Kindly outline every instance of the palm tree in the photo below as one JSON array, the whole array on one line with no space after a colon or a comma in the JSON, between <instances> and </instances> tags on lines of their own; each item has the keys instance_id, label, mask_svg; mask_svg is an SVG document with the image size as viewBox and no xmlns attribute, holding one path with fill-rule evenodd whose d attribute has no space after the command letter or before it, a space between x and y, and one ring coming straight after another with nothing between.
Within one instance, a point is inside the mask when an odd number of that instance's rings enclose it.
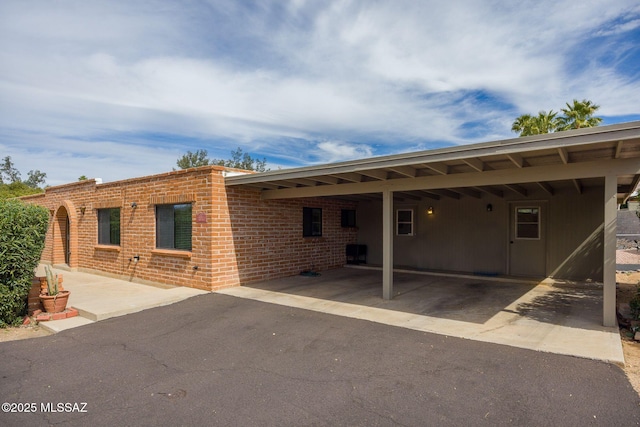
<instances>
[{"instance_id":1,"label":"palm tree","mask_svg":"<svg viewBox=\"0 0 640 427\"><path fill-rule=\"evenodd\" d=\"M588 127L596 127L602 122L602 118L592 116L600 107L589 100L584 99L581 101L574 99L572 104L566 103L567 108L560 109L564 115L560 120L558 130L566 130L583 128Z\"/></svg>"},{"instance_id":2,"label":"palm tree","mask_svg":"<svg viewBox=\"0 0 640 427\"><path fill-rule=\"evenodd\" d=\"M512 131L516 132L520 132L520 136L526 136L551 133L558 130L559 122L559 118L557 118L557 113L551 110L548 112L540 111L537 116L533 116L526 114L519 116L514 122L512 126Z\"/></svg>"},{"instance_id":3,"label":"palm tree","mask_svg":"<svg viewBox=\"0 0 640 427\"><path fill-rule=\"evenodd\" d=\"M553 110L549 110L549 112L541 111L539 112L537 117L534 118L536 129L537 127L537 134L545 134L554 132L558 130L559 122L560 119L557 116L557 112L553 112Z\"/></svg>"},{"instance_id":4,"label":"palm tree","mask_svg":"<svg viewBox=\"0 0 640 427\"><path fill-rule=\"evenodd\" d=\"M518 136L527 136L535 134L533 131L533 117L529 114L523 114L514 120L511 131L515 132L519 132L521 134Z\"/></svg>"}]
</instances>

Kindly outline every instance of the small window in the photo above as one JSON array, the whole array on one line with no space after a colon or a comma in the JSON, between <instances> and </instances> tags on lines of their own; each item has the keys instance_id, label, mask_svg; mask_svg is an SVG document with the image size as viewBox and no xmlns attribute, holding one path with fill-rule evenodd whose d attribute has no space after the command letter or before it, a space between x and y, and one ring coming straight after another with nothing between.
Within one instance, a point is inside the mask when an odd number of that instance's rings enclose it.
<instances>
[{"instance_id":1,"label":"small window","mask_svg":"<svg viewBox=\"0 0 640 427\"><path fill-rule=\"evenodd\" d=\"M98 209L98 244L107 245L120 245L120 208L111 208L107 209Z\"/></svg>"},{"instance_id":2,"label":"small window","mask_svg":"<svg viewBox=\"0 0 640 427\"><path fill-rule=\"evenodd\" d=\"M156 247L160 249L192 250L192 204L176 204L174 205L156 205Z\"/></svg>"},{"instance_id":3,"label":"small window","mask_svg":"<svg viewBox=\"0 0 640 427\"><path fill-rule=\"evenodd\" d=\"M322 209L318 208L311 208L303 207L303 237L315 237L322 236Z\"/></svg>"},{"instance_id":4,"label":"small window","mask_svg":"<svg viewBox=\"0 0 640 427\"><path fill-rule=\"evenodd\" d=\"M516 210L516 239L540 239L540 209L537 207L518 207Z\"/></svg>"},{"instance_id":5,"label":"small window","mask_svg":"<svg viewBox=\"0 0 640 427\"><path fill-rule=\"evenodd\" d=\"M414 234L413 225L413 209L399 209L396 213L396 235L404 235L411 236Z\"/></svg>"},{"instance_id":6,"label":"small window","mask_svg":"<svg viewBox=\"0 0 640 427\"><path fill-rule=\"evenodd\" d=\"M341 227L346 228L351 228L356 227L356 210L347 209L343 209L341 212Z\"/></svg>"}]
</instances>

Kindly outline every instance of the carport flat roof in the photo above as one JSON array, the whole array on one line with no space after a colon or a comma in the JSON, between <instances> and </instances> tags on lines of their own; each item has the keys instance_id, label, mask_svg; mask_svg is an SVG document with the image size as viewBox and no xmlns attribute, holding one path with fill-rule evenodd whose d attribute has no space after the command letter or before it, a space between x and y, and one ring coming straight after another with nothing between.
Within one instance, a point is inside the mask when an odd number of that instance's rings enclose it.
<instances>
[{"instance_id":1,"label":"carport flat roof","mask_svg":"<svg viewBox=\"0 0 640 427\"><path fill-rule=\"evenodd\" d=\"M583 187L600 183L597 179L608 174L616 174L618 183L618 200L624 200L635 190L640 179L640 121L626 123L539 135L432 150L371 158L352 161L252 174L230 175L225 178L226 186L239 186L260 191L264 199L327 196L352 196L368 197L384 188L391 188L397 197L412 199L451 197L480 197L483 192L504 198L504 193L515 192L525 197L533 185L551 194L560 186L568 185L581 192Z\"/></svg>"}]
</instances>

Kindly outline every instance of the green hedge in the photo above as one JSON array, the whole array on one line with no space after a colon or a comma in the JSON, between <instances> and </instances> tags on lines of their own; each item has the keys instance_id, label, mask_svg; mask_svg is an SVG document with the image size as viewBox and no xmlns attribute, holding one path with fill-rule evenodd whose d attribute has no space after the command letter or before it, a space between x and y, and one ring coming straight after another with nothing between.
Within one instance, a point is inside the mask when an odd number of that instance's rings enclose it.
<instances>
[{"instance_id":1,"label":"green hedge","mask_svg":"<svg viewBox=\"0 0 640 427\"><path fill-rule=\"evenodd\" d=\"M17 324L25 313L27 296L31 286L31 280L38 264L43 250L48 226L49 213L46 208L39 206L26 204L19 200L0 200L0 327Z\"/></svg>"}]
</instances>

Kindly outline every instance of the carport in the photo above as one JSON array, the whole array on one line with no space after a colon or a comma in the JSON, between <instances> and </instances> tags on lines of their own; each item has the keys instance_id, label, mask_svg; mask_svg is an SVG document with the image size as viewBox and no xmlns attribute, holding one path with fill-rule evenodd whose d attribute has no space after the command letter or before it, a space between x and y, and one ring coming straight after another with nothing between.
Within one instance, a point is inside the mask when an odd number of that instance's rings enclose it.
<instances>
[{"instance_id":1,"label":"carport","mask_svg":"<svg viewBox=\"0 0 640 427\"><path fill-rule=\"evenodd\" d=\"M625 365L618 329L600 325L602 296L600 286L557 282L551 283L505 278L494 278L395 270L394 299L381 299L379 293L381 269L361 266L325 270L318 276L294 276L253 283L240 287L233 287L217 291L227 295L347 317L431 333L528 349L600 360Z\"/></svg>"},{"instance_id":2,"label":"carport","mask_svg":"<svg viewBox=\"0 0 640 427\"><path fill-rule=\"evenodd\" d=\"M226 186L242 186L259 190L263 200L318 197L343 198L367 205L361 217L377 211L381 221L371 221L371 227L359 231L363 239L381 242L378 253L382 271L382 298L389 301L394 295L394 267L408 263L408 267L435 269L447 264L449 270L474 273L485 252L497 262L491 274L532 276L537 279L546 278L603 281L602 321L604 326L615 326L615 259L617 206L628 198L637 187L640 176L640 121L456 147L256 174L228 176L225 181ZM429 226L427 219L439 206L449 210L441 218L446 221L448 237L435 238L444 227ZM456 260L455 255L461 240L476 248L474 257ZM399 229L399 207L404 204L413 206L406 209L409 226ZM478 221L473 235L461 236L462 225ZM477 207L498 213L489 220L480 218ZM394 263L394 251L402 254L402 259ZM413 245L409 257L404 249ZM422 252L430 255L418 258ZM419 220L425 224L421 231Z\"/></svg>"}]
</instances>

